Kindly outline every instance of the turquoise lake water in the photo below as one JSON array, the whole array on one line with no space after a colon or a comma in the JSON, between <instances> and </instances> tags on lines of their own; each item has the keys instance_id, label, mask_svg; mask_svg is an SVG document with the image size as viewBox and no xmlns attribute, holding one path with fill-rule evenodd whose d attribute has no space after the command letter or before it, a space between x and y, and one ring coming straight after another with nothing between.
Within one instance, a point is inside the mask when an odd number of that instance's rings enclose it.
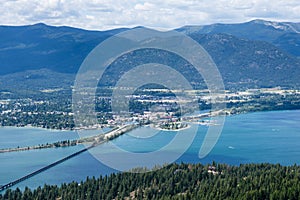
<instances>
[{"instance_id":1,"label":"turquoise lake water","mask_svg":"<svg viewBox=\"0 0 300 200\"><path fill-rule=\"evenodd\" d=\"M258 163L262 162L279 163L283 165L291 165L295 163L300 164L300 110L292 111L279 111L251 113L231 116L227 116L221 136L211 152L204 159L199 159L198 153L203 141L207 128L206 126L200 126L191 146L177 161L195 163L199 162L206 163L217 162L238 165L242 163ZM64 182L79 181L84 181L88 175L98 177L100 174L105 175L116 171L99 162L90 152L84 152L78 156L58 165L15 186L22 188L26 186L34 188L46 184L60 184ZM5 153L0 154L0 185L5 184L58 160L85 147L81 145L73 147ZM20 128L6 127L0 129L0 148L34 145L54 142L60 140L73 139L78 138L78 133L71 131L54 131L35 128ZM142 153L158 150L170 142L178 132L166 131L158 131L148 127L143 127L137 129L114 140L113 143L120 148L131 152ZM110 158L118 160L118 155L114 152L107 143L90 150L95 154L100 152ZM165 152L161 155L167 157L176 151L176 147L172 152ZM120 165L126 166L128 162L120 162ZM151 137L154 133L158 133L155 136ZM136 159L135 163L140 163ZM190 128L184 131L190 131ZM191 125L194 127L199 125Z\"/></svg>"}]
</instances>

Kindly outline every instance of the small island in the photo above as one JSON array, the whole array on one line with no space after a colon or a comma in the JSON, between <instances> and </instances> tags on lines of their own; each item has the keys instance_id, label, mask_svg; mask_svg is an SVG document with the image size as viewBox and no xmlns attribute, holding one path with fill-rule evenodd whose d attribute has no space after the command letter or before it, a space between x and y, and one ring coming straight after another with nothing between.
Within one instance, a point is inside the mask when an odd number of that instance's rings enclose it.
<instances>
[{"instance_id":1,"label":"small island","mask_svg":"<svg viewBox=\"0 0 300 200\"><path fill-rule=\"evenodd\" d=\"M189 124L181 122L177 122L179 121L175 122L165 122L153 125L152 127L156 129L167 131L179 131L181 130L190 128Z\"/></svg>"}]
</instances>

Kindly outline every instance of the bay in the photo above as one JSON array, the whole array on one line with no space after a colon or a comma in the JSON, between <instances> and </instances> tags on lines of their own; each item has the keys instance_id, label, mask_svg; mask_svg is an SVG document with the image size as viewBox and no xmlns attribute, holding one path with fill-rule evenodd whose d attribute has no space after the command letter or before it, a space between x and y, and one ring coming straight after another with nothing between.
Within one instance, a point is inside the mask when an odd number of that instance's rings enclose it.
<instances>
[{"instance_id":1,"label":"bay","mask_svg":"<svg viewBox=\"0 0 300 200\"><path fill-rule=\"evenodd\" d=\"M244 163L259 163L263 162L276 163L287 165L300 164L300 110L295 110L291 111L277 111L250 113L231 116L226 117L226 121L221 135L217 143L209 155L202 159L197 156L207 130L207 126L199 126L198 131L191 145L188 149L176 162L203 163L211 163L212 161L237 165ZM65 182L80 181L85 180L87 176L94 176L105 175L117 171L105 165L94 157L98 153L106 154L113 159L118 159L118 155L110 149L109 144L103 144L93 149L89 152L85 152L50 169L14 186L22 188L26 186L33 188L47 184L60 184ZM0 154L0 185L7 183L77 151L85 147L81 145L79 146L71 147L7 153ZM55 131L33 128L20 128L6 127L0 129L0 148L34 145L61 140L78 138L78 134L73 131ZM156 151L168 144L178 133L174 131L158 131L148 127L141 127L117 138L112 143L119 148L131 152L142 153ZM171 152L163 152L162 156L167 156L177 151L176 148ZM129 163L124 162L119 165L126 165Z\"/></svg>"}]
</instances>

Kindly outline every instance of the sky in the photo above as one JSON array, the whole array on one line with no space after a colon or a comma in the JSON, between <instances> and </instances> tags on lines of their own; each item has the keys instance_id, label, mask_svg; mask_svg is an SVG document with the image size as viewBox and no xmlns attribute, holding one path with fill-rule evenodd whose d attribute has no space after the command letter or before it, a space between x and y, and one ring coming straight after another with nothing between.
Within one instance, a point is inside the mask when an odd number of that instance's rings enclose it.
<instances>
[{"instance_id":1,"label":"sky","mask_svg":"<svg viewBox=\"0 0 300 200\"><path fill-rule=\"evenodd\" d=\"M181 27L185 25L203 25L215 23L237 23L249 21L255 19L261 19L273 21L279 21L300 22L300 1L298 0L202 0L149 0L145 1L139 0L0 0L0 25L25 25L43 22L49 25L62 26L69 26L93 30L104 30L123 27L128 27L143 26L160 29L171 29Z\"/></svg>"}]
</instances>

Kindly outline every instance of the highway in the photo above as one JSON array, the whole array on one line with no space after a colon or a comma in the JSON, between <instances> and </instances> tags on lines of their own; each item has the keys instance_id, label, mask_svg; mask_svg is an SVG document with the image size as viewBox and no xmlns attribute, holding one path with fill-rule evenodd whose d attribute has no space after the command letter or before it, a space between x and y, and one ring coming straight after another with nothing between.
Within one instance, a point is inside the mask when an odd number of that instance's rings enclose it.
<instances>
[{"instance_id":1,"label":"highway","mask_svg":"<svg viewBox=\"0 0 300 200\"><path fill-rule=\"evenodd\" d=\"M98 135L100 136L95 136L88 138L84 138L81 140L85 140L89 142L92 140L94 141L91 145L83 149L65 157L48 165L28 174L24 176L1 186L0 187L0 191L6 190L7 189L19 183L28 179L45 171L72 158L92 148L109 141L132 130L138 126L134 124L129 124L131 125L125 125L115 129L111 130L104 134Z\"/></svg>"}]
</instances>

